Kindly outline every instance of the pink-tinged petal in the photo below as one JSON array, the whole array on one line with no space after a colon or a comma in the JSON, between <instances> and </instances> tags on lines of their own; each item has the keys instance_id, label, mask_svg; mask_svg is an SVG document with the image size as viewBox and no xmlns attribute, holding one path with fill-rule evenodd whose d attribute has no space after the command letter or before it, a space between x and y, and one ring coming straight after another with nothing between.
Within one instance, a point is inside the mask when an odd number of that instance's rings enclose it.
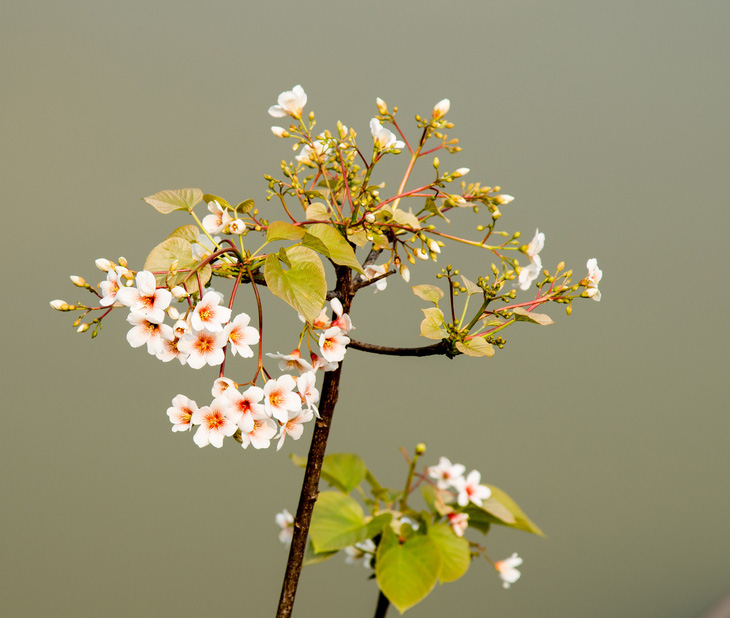
<instances>
[{"instance_id":1,"label":"pink-tinged petal","mask_svg":"<svg viewBox=\"0 0 730 618\"><path fill-rule=\"evenodd\" d=\"M224 436L223 432L215 431L211 431L209 435L209 440L211 445L217 448L221 448L223 446Z\"/></svg>"},{"instance_id":2,"label":"pink-tinged petal","mask_svg":"<svg viewBox=\"0 0 730 618\"><path fill-rule=\"evenodd\" d=\"M209 443L209 431L205 426L201 425L196 432L193 439L194 443L201 447L207 446Z\"/></svg>"},{"instance_id":3,"label":"pink-tinged petal","mask_svg":"<svg viewBox=\"0 0 730 618\"><path fill-rule=\"evenodd\" d=\"M139 271L135 279L137 288L141 296L152 296L155 294L156 286L156 280L154 275L148 271Z\"/></svg>"}]
</instances>

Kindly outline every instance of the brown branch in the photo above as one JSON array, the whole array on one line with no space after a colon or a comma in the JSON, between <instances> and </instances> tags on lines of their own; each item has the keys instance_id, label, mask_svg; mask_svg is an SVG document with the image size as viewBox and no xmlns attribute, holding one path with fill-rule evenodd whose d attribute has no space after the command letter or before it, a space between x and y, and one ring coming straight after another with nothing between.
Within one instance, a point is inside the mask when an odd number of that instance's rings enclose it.
<instances>
[{"instance_id":1,"label":"brown branch","mask_svg":"<svg viewBox=\"0 0 730 618\"><path fill-rule=\"evenodd\" d=\"M347 347L353 349L376 354L399 356L408 356L419 357L437 355L443 355L452 358L460 353L453 351L444 340L438 342L427 346L408 348L392 347L380 346L357 341L351 339Z\"/></svg>"},{"instance_id":2,"label":"brown branch","mask_svg":"<svg viewBox=\"0 0 730 618\"><path fill-rule=\"evenodd\" d=\"M293 529L293 536L277 612L277 618L290 618L301 571L313 509L318 495L318 486L329 433L335 406L338 399L342 361L335 371L325 372L319 409L320 417L317 421L314 429ZM353 294L351 286L350 269L342 266L336 268L337 276L336 292L342 301L344 311L349 312Z\"/></svg>"},{"instance_id":3,"label":"brown branch","mask_svg":"<svg viewBox=\"0 0 730 618\"><path fill-rule=\"evenodd\" d=\"M386 596L380 590L378 599L375 613L374 618L385 618L389 607L390 603Z\"/></svg>"}]
</instances>

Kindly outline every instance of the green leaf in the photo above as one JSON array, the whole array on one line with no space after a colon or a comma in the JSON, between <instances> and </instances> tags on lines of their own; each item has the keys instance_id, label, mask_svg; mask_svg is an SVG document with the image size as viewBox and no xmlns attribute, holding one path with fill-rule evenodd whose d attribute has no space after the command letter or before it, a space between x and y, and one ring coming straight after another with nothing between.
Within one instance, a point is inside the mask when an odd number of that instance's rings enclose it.
<instances>
[{"instance_id":1,"label":"green leaf","mask_svg":"<svg viewBox=\"0 0 730 618\"><path fill-rule=\"evenodd\" d=\"M469 504L462 510L469 515L468 522L468 526L481 532L486 535L489 531L492 523L496 523L496 518L491 515L482 509L473 504Z\"/></svg>"},{"instance_id":2,"label":"green leaf","mask_svg":"<svg viewBox=\"0 0 730 618\"><path fill-rule=\"evenodd\" d=\"M533 522L527 516L510 496L502 490L492 485L486 485L491 489L492 493L491 498L502 505L514 516L515 522L510 524L497 520L495 523L522 530L544 537L545 535L539 527Z\"/></svg>"},{"instance_id":3,"label":"green leaf","mask_svg":"<svg viewBox=\"0 0 730 618\"><path fill-rule=\"evenodd\" d=\"M393 221L400 225L406 226L416 230L420 229L421 227L420 223L416 216L411 212L406 212L400 209L396 209L392 211Z\"/></svg>"},{"instance_id":4,"label":"green leaf","mask_svg":"<svg viewBox=\"0 0 730 618\"><path fill-rule=\"evenodd\" d=\"M443 561L441 551L438 544L428 536L419 534L411 537L401 544L391 529L386 529L379 545L376 560L376 577L381 591L401 614L425 598L433 588L440 575Z\"/></svg>"},{"instance_id":5,"label":"green leaf","mask_svg":"<svg viewBox=\"0 0 730 618\"><path fill-rule=\"evenodd\" d=\"M521 307L511 309L516 321L523 321L543 325L549 325L555 323L549 315L526 311L525 309Z\"/></svg>"},{"instance_id":6,"label":"green leaf","mask_svg":"<svg viewBox=\"0 0 730 618\"><path fill-rule=\"evenodd\" d=\"M254 200L249 198L241 202L235 207L235 211L243 214L247 213L254 208L255 204Z\"/></svg>"},{"instance_id":7,"label":"green leaf","mask_svg":"<svg viewBox=\"0 0 730 618\"><path fill-rule=\"evenodd\" d=\"M428 529L428 537L437 543L442 555L442 567L440 575L441 582L444 583L455 581L464 575L470 566L471 559L468 541L462 537L457 537L452 528L448 523L440 523L433 526Z\"/></svg>"},{"instance_id":8,"label":"green leaf","mask_svg":"<svg viewBox=\"0 0 730 618\"><path fill-rule=\"evenodd\" d=\"M444 297L444 293L440 287L428 284L422 284L411 287L415 295L426 301L432 302L437 305L440 300Z\"/></svg>"},{"instance_id":9,"label":"green leaf","mask_svg":"<svg viewBox=\"0 0 730 618\"><path fill-rule=\"evenodd\" d=\"M420 334L425 337L436 340L440 340L446 337L447 334L443 327L444 319L443 313L437 308L428 308L426 309L422 309L426 317L421 323L420 328Z\"/></svg>"},{"instance_id":10,"label":"green leaf","mask_svg":"<svg viewBox=\"0 0 730 618\"><path fill-rule=\"evenodd\" d=\"M365 479L366 467L364 462L358 455L347 453L342 454L331 454L326 456L323 462L321 474L324 479L333 486L345 493L349 493Z\"/></svg>"},{"instance_id":11,"label":"green leaf","mask_svg":"<svg viewBox=\"0 0 730 618\"><path fill-rule=\"evenodd\" d=\"M182 238L186 240L191 243L197 242L200 236L200 228L196 225L186 225L177 228L170 234L169 234L167 238Z\"/></svg>"},{"instance_id":12,"label":"green leaf","mask_svg":"<svg viewBox=\"0 0 730 618\"><path fill-rule=\"evenodd\" d=\"M201 190L196 188L185 188L187 189L169 190L164 190L142 199L163 214L168 214L176 210L183 210L192 211L194 206L200 202L203 198L203 194Z\"/></svg>"},{"instance_id":13,"label":"green leaf","mask_svg":"<svg viewBox=\"0 0 730 618\"><path fill-rule=\"evenodd\" d=\"M495 351L492 345L487 342L481 337L477 337L463 342L456 342L456 348L464 354L475 357L491 357L494 355Z\"/></svg>"},{"instance_id":14,"label":"green leaf","mask_svg":"<svg viewBox=\"0 0 730 618\"><path fill-rule=\"evenodd\" d=\"M272 293L285 301L309 321L313 321L320 313L325 301L327 288L323 264L315 252L308 248L299 246L295 246L286 250L286 255L291 264L291 268L284 270L278 256L270 253L265 260L264 276L268 286Z\"/></svg>"},{"instance_id":15,"label":"green leaf","mask_svg":"<svg viewBox=\"0 0 730 618\"><path fill-rule=\"evenodd\" d=\"M359 247L364 247L368 242L367 233L363 229L359 229L348 235L348 240L353 243Z\"/></svg>"},{"instance_id":16,"label":"green leaf","mask_svg":"<svg viewBox=\"0 0 730 618\"><path fill-rule=\"evenodd\" d=\"M386 249L390 246L390 242L387 236L378 232L374 230L370 230L370 235L372 238L373 247L377 249Z\"/></svg>"},{"instance_id":17,"label":"green leaf","mask_svg":"<svg viewBox=\"0 0 730 618\"><path fill-rule=\"evenodd\" d=\"M450 224L450 221L443 213L438 207L435 200L431 197L426 199L424 209L432 214L440 217Z\"/></svg>"},{"instance_id":18,"label":"green leaf","mask_svg":"<svg viewBox=\"0 0 730 618\"><path fill-rule=\"evenodd\" d=\"M208 205L212 201L216 201L222 207L226 209L233 210L233 208L228 201L221 197L213 194L203 194L203 199Z\"/></svg>"},{"instance_id":19,"label":"green leaf","mask_svg":"<svg viewBox=\"0 0 730 618\"><path fill-rule=\"evenodd\" d=\"M310 536L316 553L338 550L362 541L368 538L369 531L360 504L348 495L333 491L320 492L315 504L310 529Z\"/></svg>"},{"instance_id":20,"label":"green leaf","mask_svg":"<svg viewBox=\"0 0 730 618\"><path fill-rule=\"evenodd\" d=\"M314 202L307 207L305 215L308 220L322 221L326 221L330 219L330 212L328 206L321 202Z\"/></svg>"},{"instance_id":21,"label":"green leaf","mask_svg":"<svg viewBox=\"0 0 730 618\"><path fill-rule=\"evenodd\" d=\"M322 223L318 223L308 227L302 241L303 245L307 246L323 254L337 264L350 267L360 273L365 274L361 266L355 255L354 251L348 242L339 232L339 231L330 225Z\"/></svg>"},{"instance_id":22,"label":"green leaf","mask_svg":"<svg viewBox=\"0 0 730 618\"><path fill-rule=\"evenodd\" d=\"M388 512L374 516L366 525L366 534L365 538L373 538L379 534L390 524L394 513Z\"/></svg>"},{"instance_id":23,"label":"green leaf","mask_svg":"<svg viewBox=\"0 0 730 618\"><path fill-rule=\"evenodd\" d=\"M425 483L421 485L421 492L425 502L430 510L441 515L445 515L448 513L453 512L453 508L445 504L444 501L439 498L439 491L432 485Z\"/></svg>"},{"instance_id":24,"label":"green leaf","mask_svg":"<svg viewBox=\"0 0 730 618\"><path fill-rule=\"evenodd\" d=\"M289 239L290 240L298 240L304 237L306 231L303 227L294 225L281 221L274 221L269 224L267 231L267 242Z\"/></svg>"},{"instance_id":25,"label":"green leaf","mask_svg":"<svg viewBox=\"0 0 730 618\"><path fill-rule=\"evenodd\" d=\"M465 277L466 276L461 275L461 278L468 295L471 296L471 295L483 293L483 290L472 281Z\"/></svg>"},{"instance_id":26,"label":"green leaf","mask_svg":"<svg viewBox=\"0 0 730 618\"><path fill-rule=\"evenodd\" d=\"M303 566L308 566L320 563L332 557L338 553L338 550L315 553L311 540L306 544L305 553L303 559Z\"/></svg>"},{"instance_id":27,"label":"green leaf","mask_svg":"<svg viewBox=\"0 0 730 618\"><path fill-rule=\"evenodd\" d=\"M160 273L155 275L157 285L168 285L172 287L181 283L187 279L186 284L189 292L194 294L198 289L197 277L193 275L188 278L190 272L178 272L168 278L169 268L177 260L177 269L193 269L199 262L192 257L192 246L184 237L177 237L169 237L152 249L144 264L144 270ZM201 282L204 286L211 277L212 273L210 265L206 265L199 270Z\"/></svg>"}]
</instances>

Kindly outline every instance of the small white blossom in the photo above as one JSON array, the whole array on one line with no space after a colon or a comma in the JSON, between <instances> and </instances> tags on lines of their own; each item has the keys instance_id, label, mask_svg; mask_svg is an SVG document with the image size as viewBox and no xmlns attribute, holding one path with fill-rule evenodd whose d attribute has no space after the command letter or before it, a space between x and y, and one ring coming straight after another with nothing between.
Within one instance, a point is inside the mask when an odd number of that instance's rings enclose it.
<instances>
[{"instance_id":1,"label":"small white blossom","mask_svg":"<svg viewBox=\"0 0 730 618\"><path fill-rule=\"evenodd\" d=\"M325 372L334 371L338 366L338 362L331 362L319 356L312 352L311 355L312 366L314 371L321 370Z\"/></svg>"},{"instance_id":2,"label":"small white blossom","mask_svg":"<svg viewBox=\"0 0 730 618\"><path fill-rule=\"evenodd\" d=\"M68 305L69 304L64 301L59 299L51 301L50 302L50 306L55 309L60 311L63 310L63 307Z\"/></svg>"},{"instance_id":3,"label":"small white blossom","mask_svg":"<svg viewBox=\"0 0 730 618\"><path fill-rule=\"evenodd\" d=\"M217 333L223 331L223 325L230 320L231 314L231 309L224 306L218 306L221 301L221 297L216 291L208 291L196 305L191 318L191 325L195 331L204 330Z\"/></svg>"},{"instance_id":4,"label":"small white blossom","mask_svg":"<svg viewBox=\"0 0 730 618\"><path fill-rule=\"evenodd\" d=\"M316 378L314 371L308 371L297 378L297 388L301 397L303 405L313 412L318 419L320 416L318 410L315 404L319 401L320 397L319 391L315 388Z\"/></svg>"},{"instance_id":5,"label":"small white blossom","mask_svg":"<svg viewBox=\"0 0 730 618\"><path fill-rule=\"evenodd\" d=\"M507 589L520 578L521 574L516 567L520 566L523 562L523 559L519 557L517 553L513 553L512 555L504 560L494 563L495 568L498 572L500 577L503 581L503 588Z\"/></svg>"},{"instance_id":6,"label":"small white blossom","mask_svg":"<svg viewBox=\"0 0 730 618\"><path fill-rule=\"evenodd\" d=\"M135 348L140 347L146 343L149 354L157 355L163 348L163 339L171 340L174 339L172 328L168 325L149 321L148 319L141 315L136 313L130 313L127 318L128 322L134 326L129 330L126 337L129 344Z\"/></svg>"},{"instance_id":7,"label":"small white blossom","mask_svg":"<svg viewBox=\"0 0 730 618\"><path fill-rule=\"evenodd\" d=\"M338 362L343 360L346 352L346 346L351 340L342 333L341 329L337 327L332 327L323 332L320 336L319 343L322 355L327 361L334 362Z\"/></svg>"},{"instance_id":8,"label":"small white blossom","mask_svg":"<svg viewBox=\"0 0 730 618\"><path fill-rule=\"evenodd\" d=\"M285 508L281 513L276 514L275 519L276 524L281 528L281 530L278 537L280 542L284 544L290 545L293 534L293 530L294 518L290 512Z\"/></svg>"},{"instance_id":9,"label":"small white blossom","mask_svg":"<svg viewBox=\"0 0 730 618\"><path fill-rule=\"evenodd\" d=\"M278 424L264 413L259 412L252 410L253 422L253 428L248 432L242 430L241 434L242 446L245 450L250 445L257 449L269 448L271 440L276 434L278 430Z\"/></svg>"},{"instance_id":10,"label":"small white blossom","mask_svg":"<svg viewBox=\"0 0 730 618\"><path fill-rule=\"evenodd\" d=\"M253 431L254 427L254 419L256 415L261 416L266 416L264 405L260 403L264 397L264 392L261 388L254 386L250 386L247 390L241 393L233 387L226 390L223 396L228 398L230 411L229 417L237 423L242 432L249 433Z\"/></svg>"},{"instance_id":11,"label":"small white blossom","mask_svg":"<svg viewBox=\"0 0 730 618\"><path fill-rule=\"evenodd\" d=\"M229 230L231 234L241 235L246 229L246 225L244 221L238 218L230 222L229 226Z\"/></svg>"},{"instance_id":12,"label":"small white blossom","mask_svg":"<svg viewBox=\"0 0 730 618\"><path fill-rule=\"evenodd\" d=\"M265 383L263 391L265 396L264 402L266 414L270 417L274 418L283 424L289 420L289 412L295 413L301 410L301 398L293 391L296 386L296 382L291 375L286 374L276 379L272 379Z\"/></svg>"},{"instance_id":13,"label":"small white blossom","mask_svg":"<svg viewBox=\"0 0 730 618\"><path fill-rule=\"evenodd\" d=\"M450 101L447 97L436 104L433 109L432 115L434 119L438 119L446 115L450 108Z\"/></svg>"},{"instance_id":14,"label":"small white blossom","mask_svg":"<svg viewBox=\"0 0 730 618\"><path fill-rule=\"evenodd\" d=\"M301 358L301 353L298 348L293 350L290 354L272 353L266 353L267 356L280 359L278 366L281 371L290 371L295 370L301 374L313 370L312 365L305 360Z\"/></svg>"},{"instance_id":15,"label":"small white blossom","mask_svg":"<svg viewBox=\"0 0 730 618\"><path fill-rule=\"evenodd\" d=\"M363 267L364 275L367 280L371 280L386 273L385 265L368 265ZM387 286L387 278L383 277L374 283L376 288L375 292L384 290Z\"/></svg>"},{"instance_id":16,"label":"small white blossom","mask_svg":"<svg viewBox=\"0 0 730 618\"><path fill-rule=\"evenodd\" d=\"M100 258L95 260L96 267L103 271L107 272L113 267L112 263L106 258Z\"/></svg>"},{"instance_id":17,"label":"small white blossom","mask_svg":"<svg viewBox=\"0 0 730 618\"><path fill-rule=\"evenodd\" d=\"M288 115L296 119L301 119L303 109L307 101L307 96L301 85L297 85L290 91L285 91L280 94L276 105L270 107L268 113L273 117L279 118Z\"/></svg>"},{"instance_id":18,"label":"small white blossom","mask_svg":"<svg viewBox=\"0 0 730 618\"><path fill-rule=\"evenodd\" d=\"M217 448L222 448L224 437L230 437L237 431L237 425L226 416L225 397L219 397L214 400L210 406L205 406L195 411L192 416L192 423L199 426L194 436L193 441L201 448L209 444Z\"/></svg>"},{"instance_id":19,"label":"small white blossom","mask_svg":"<svg viewBox=\"0 0 730 618\"><path fill-rule=\"evenodd\" d=\"M452 512L447 515L450 524L455 535L459 537L463 537L468 526L468 517L469 517L467 513L458 513Z\"/></svg>"},{"instance_id":20,"label":"small white blossom","mask_svg":"<svg viewBox=\"0 0 730 618\"><path fill-rule=\"evenodd\" d=\"M234 389L237 387L236 383L232 380L225 377L221 377L214 380L212 388L211 393L214 398L220 396L224 393L230 389Z\"/></svg>"},{"instance_id":21,"label":"small white blossom","mask_svg":"<svg viewBox=\"0 0 730 618\"><path fill-rule=\"evenodd\" d=\"M171 339L162 338L161 344L161 349L156 353L156 357L163 362L169 362L176 358L183 365L187 364L188 354L180 351L178 347L179 339L175 338Z\"/></svg>"},{"instance_id":22,"label":"small white blossom","mask_svg":"<svg viewBox=\"0 0 730 618\"><path fill-rule=\"evenodd\" d=\"M247 314L241 313L231 322L224 328L224 334L231 344L232 354L239 355L244 358L248 358L253 356L253 352L250 346L258 344L261 336L256 328L249 326L250 318Z\"/></svg>"},{"instance_id":23,"label":"small white blossom","mask_svg":"<svg viewBox=\"0 0 730 618\"><path fill-rule=\"evenodd\" d=\"M211 214L205 216L202 221L203 228L211 235L222 232L225 228L232 220L231 214L221 206L217 200L211 200L208 204L208 209Z\"/></svg>"},{"instance_id":24,"label":"small white blossom","mask_svg":"<svg viewBox=\"0 0 730 618\"><path fill-rule=\"evenodd\" d=\"M354 328L354 327L348 314L344 313L344 309L341 302L338 298L334 297L330 300L330 305L333 311L338 316L335 320L331 322L331 326L335 326L341 329L343 333L347 333Z\"/></svg>"},{"instance_id":25,"label":"small white blossom","mask_svg":"<svg viewBox=\"0 0 730 618\"><path fill-rule=\"evenodd\" d=\"M163 322L165 315L165 311L170 304L172 296L168 289L156 289L156 282L155 277L150 271L139 271L135 277L136 287L124 287L120 286L116 293L116 299L130 308L132 312L140 315L150 321L158 324Z\"/></svg>"},{"instance_id":26,"label":"small white blossom","mask_svg":"<svg viewBox=\"0 0 730 618\"><path fill-rule=\"evenodd\" d=\"M530 260L530 264L519 271L518 282L520 289L527 290L535 279L537 279L542 269L542 263L539 254L544 247L545 241L545 234L539 232L538 228L534 237L527 247L526 254Z\"/></svg>"},{"instance_id":27,"label":"small white blossom","mask_svg":"<svg viewBox=\"0 0 730 618\"><path fill-rule=\"evenodd\" d=\"M175 432L186 431L192 428L192 416L198 409L196 402L179 393L172 401L172 407L168 407L167 414L170 420L173 424L172 431Z\"/></svg>"},{"instance_id":28,"label":"small white blossom","mask_svg":"<svg viewBox=\"0 0 730 618\"><path fill-rule=\"evenodd\" d=\"M171 289L171 293L173 297L177 299L181 299L187 297L188 295L187 291L181 286L177 285L179 286L175 286Z\"/></svg>"},{"instance_id":29,"label":"small white blossom","mask_svg":"<svg viewBox=\"0 0 730 618\"><path fill-rule=\"evenodd\" d=\"M405 146L404 142L397 140L395 134L383 127L377 118L372 118L370 122L370 127L375 146L377 150L401 149Z\"/></svg>"},{"instance_id":30,"label":"small white blossom","mask_svg":"<svg viewBox=\"0 0 730 618\"><path fill-rule=\"evenodd\" d=\"M478 471L474 470L465 478L460 478L455 480L452 484L454 488L458 491L457 503L461 506L466 506L470 501L478 506L482 506L484 500L488 499L491 495L491 491L489 487L480 484L481 476Z\"/></svg>"},{"instance_id":31,"label":"small white blossom","mask_svg":"<svg viewBox=\"0 0 730 618\"><path fill-rule=\"evenodd\" d=\"M321 160L323 156L327 155L331 148L328 142L320 135L320 139L315 140L312 146L305 144L302 148L299 154L294 158L301 163L316 166L317 162Z\"/></svg>"},{"instance_id":32,"label":"small white blossom","mask_svg":"<svg viewBox=\"0 0 730 618\"><path fill-rule=\"evenodd\" d=\"M462 477L465 471L465 466L461 464L453 464L445 457L440 457L438 465L427 467L427 474L433 479L437 481L437 487L442 490L448 489L449 487L454 485L454 482Z\"/></svg>"},{"instance_id":33,"label":"small white blossom","mask_svg":"<svg viewBox=\"0 0 730 618\"><path fill-rule=\"evenodd\" d=\"M279 440L277 444L277 451L282 448L285 438L288 434L293 440L298 440L301 436L303 432L303 424L313 419L313 412L310 410L297 410L288 412L288 419L281 425L280 429Z\"/></svg>"},{"instance_id":34,"label":"small white blossom","mask_svg":"<svg viewBox=\"0 0 730 618\"><path fill-rule=\"evenodd\" d=\"M366 568L372 568L372 559L377 549L372 539L366 539L366 540L344 548L344 551L346 555L345 562L348 564L354 564L361 563Z\"/></svg>"},{"instance_id":35,"label":"small white blossom","mask_svg":"<svg viewBox=\"0 0 730 618\"><path fill-rule=\"evenodd\" d=\"M183 336L178 343L178 347L180 351L189 355L188 360L188 365L195 369L201 368L205 365L214 366L221 365L225 357L223 349L226 339L224 333L214 333L207 330L203 330L193 333L189 333Z\"/></svg>"},{"instance_id":36,"label":"small white blossom","mask_svg":"<svg viewBox=\"0 0 730 618\"><path fill-rule=\"evenodd\" d=\"M272 126L271 129L272 133L277 137L282 138L288 137L290 135L288 131L285 129L281 127L277 126Z\"/></svg>"},{"instance_id":37,"label":"small white blossom","mask_svg":"<svg viewBox=\"0 0 730 618\"><path fill-rule=\"evenodd\" d=\"M598 285L602 278L602 270L598 268L596 257L588 260L586 265L588 270L588 274L586 278L589 281L585 291L586 295L596 301L601 301L601 293L598 287Z\"/></svg>"}]
</instances>

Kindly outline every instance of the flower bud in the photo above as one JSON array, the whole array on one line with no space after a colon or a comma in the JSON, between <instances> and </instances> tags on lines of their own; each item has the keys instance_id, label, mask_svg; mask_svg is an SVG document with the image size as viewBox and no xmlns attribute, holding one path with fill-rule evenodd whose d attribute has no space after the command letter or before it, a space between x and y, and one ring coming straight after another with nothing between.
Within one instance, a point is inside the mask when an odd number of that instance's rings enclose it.
<instances>
[{"instance_id":1,"label":"flower bud","mask_svg":"<svg viewBox=\"0 0 730 618\"><path fill-rule=\"evenodd\" d=\"M66 309L68 305L65 301L58 299L56 300L50 301L50 306L54 309L60 311L68 310Z\"/></svg>"},{"instance_id":2,"label":"flower bud","mask_svg":"<svg viewBox=\"0 0 730 618\"><path fill-rule=\"evenodd\" d=\"M365 216L365 220L369 223L373 223L375 220L375 215L371 212L367 212Z\"/></svg>"},{"instance_id":3,"label":"flower bud","mask_svg":"<svg viewBox=\"0 0 730 618\"><path fill-rule=\"evenodd\" d=\"M376 98L376 104L378 108L380 114L384 115L388 114L388 110L387 105L380 97Z\"/></svg>"},{"instance_id":4,"label":"flower bud","mask_svg":"<svg viewBox=\"0 0 730 618\"><path fill-rule=\"evenodd\" d=\"M469 173L470 169L465 167L461 167L454 171L452 175L454 178L458 178L465 175Z\"/></svg>"},{"instance_id":5,"label":"flower bud","mask_svg":"<svg viewBox=\"0 0 730 618\"><path fill-rule=\"evenodd\" d=\"M497 209L496 206L491 212L491 214L492 218L496 220L497 219L501 217L503 215L502 214L498 207Z\"/></svg>"},{"instance_id":6,"label":"flower bud","mask_svg":"<svg viewBox=\"0 0 730 618\"><path fill-rule=\"evenodd\" d=\"M416 248L414 252L415 256L420 259L423 260L427 260L430 258L429 257L426 251L422 248Z\"/></svg>"},{"instance_id":7,"label":"flower bud","mask_svg":"<svg viewBox=\"0 0 730 618\"><path fill-rule=\"evenodd\" d=\"M174 335L178 338L180 338L187 333L189 329L188 325L186 321L179 318L174 325L173 329Z\"/></svg>"},{"instance_id":8,"label":"flower bud","mask_svg":"<svg viewBox=\"0 0 730 618\"><path fill-rule=\"evenodd\" d=\"M276 126L272 126L271 129L272 132L276 137L283 138L289 137L290 135L288 131L281 127Z\"/></svg>"},{"instance_id":9,"label":"flower bud","mask_svg":"<svg viewBox=\"0 0 730 618\"><path fill-rule=\"evenodd\" d=\"M502 194L494 197L494 201L499 205L504 205L508 204L514 200L515 199L513 196L506 194Z\"/></svg>"},{"instance_id":10,"label":"flower bud","mask_svg":"<svg viewBox=\"0 0 730 618\"><path fill-rule=\"evenodd\" d=\"M95 263L97 267L98 268L102 271L107 272L112 268L112 266L111 262L107 259L103 258L95 259Z\"/></svg>"},{"instance_id":11,"label":"flower bud","mask_svg":"<svg viewBox=\"0 0 730 618\"><path fill-rule=\"evenodd\" d=\"M406 265L402 264L400 266L400 274L403 279L406 283L410 281L410 271Z\"/></svg>"},{"instance_id":12,"label":"flower bud","mask_svg":"<svg viewBox=\"0 0 730 618\"><path fill-rule=\"evenodd\" d=\"M438 170L440 163L440 161L438 157L434 157L433 164L434 169Z\"/></svg>"},{"instance_id":13,"label":"flower bud","mask_svg":"<svg viewBox=\"0 0 730 618\"><path fill-rule=\"evenodd\" d=\"M166 311L168 315L171 319L176 320L180 318L180 314L178 310L178 309L173 306L169 306Z\"/></svg>"},{"instance_id":14,"label":"flower bud","mask_svg":"<svg viewBox=\"0 0 730 618\"><path fill-rule=\"evenodd\" d=\"M428 242L428 246L430 250L431 251L435 253L440 253L441 251L440 247L436 241L432 239L431 238Z\"/></svg>"},{"instance_id":15,"label":"flower bud","mask_svg":"<svg viewBox=\"0 0 730 618\"><path fill-rule=\"evenodd\" d=\"M188 294L185 289L181 286L176 286L171 289L172 296L178 299L180 299L184 298L188 296Z\"/></svg>"},{"instance_id":16,"label":"flower bud","mask_svg":"<svg viewBox=\"0 0 730 618\"><path fill-rule=\"evenodd\" d=\"M440 101L434 106L432 114L434 119L439 119L444 116L449 111L450 107L450 100L446 98Z\"/></svg>"},{"instance_id":17,"label":"flower bud","mask_svg":"<svg viewBox=\"0 0 730 618\"><path fill-rule=\"evenodd\" d=\"M70 278L74 285L78 286L79 287L84 287L86 286L86 282L83 278L78 276L72 275Z\"/></svg>"},{"instance_id":18,"label":"flower bud","mask_svg":"<svg viewBox=\"0 0 730 618\"><path fill-rule=\"evenodd\" d=\"M90 327L91 326L87 323L83 323L77 328L77 332L80 333L86 332Z\"/></svg>"},{"instance_id":19,"label":"flower bud","mask_svg":"<svg viewBox=\"0 0 730 618\"><path fill-rule=\"evenodd\" d=\"M120 257L118 261L119 265L123 267L127 267L127 262L126 258L122 257Z\"/></svg>"},{"instance_id":20,"label":"flower bud","mask_svg":"<svg viewBox=\"0 0 730 618\"><path fill-rule=\"evenodd\" d=\"M415 454L418 456L422 456L426 451L426 444L424 443L418 443L415 449Z\"/></svg>"}]
</instances>

